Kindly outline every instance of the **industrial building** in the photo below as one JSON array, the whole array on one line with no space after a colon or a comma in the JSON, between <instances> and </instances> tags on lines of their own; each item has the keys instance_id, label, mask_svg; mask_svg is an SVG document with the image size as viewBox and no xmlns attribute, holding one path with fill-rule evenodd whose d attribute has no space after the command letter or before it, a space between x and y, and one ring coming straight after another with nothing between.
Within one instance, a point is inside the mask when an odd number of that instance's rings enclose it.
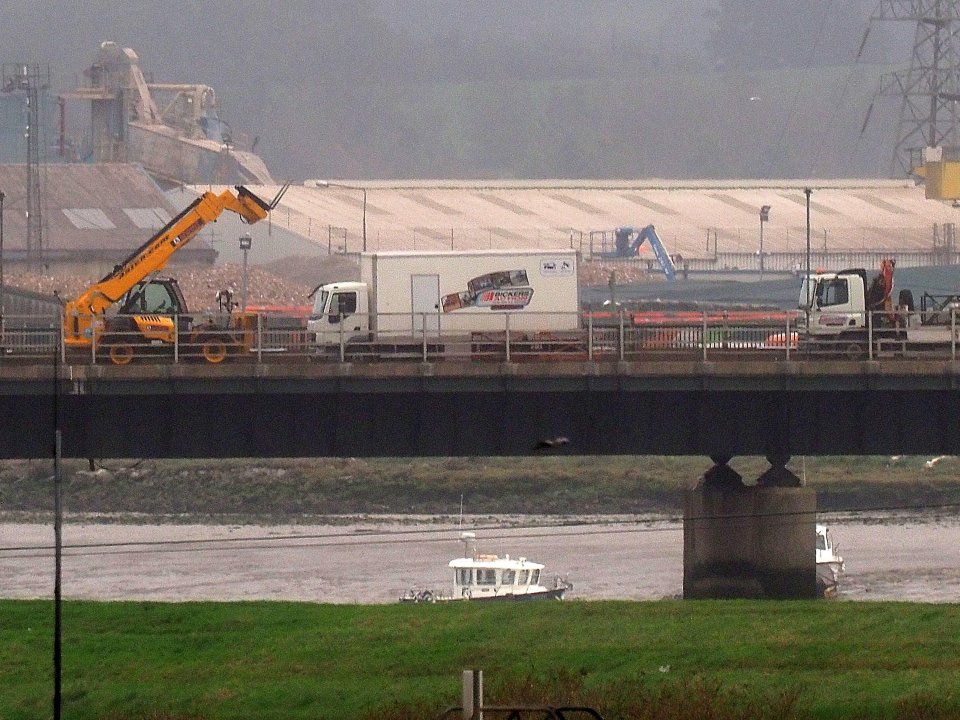
<instances>
[{"instance_id":1,"label":"industrial building","mask_svg":"<svg viewBox=\"0 0 960 720\"><path fill-rule=\"evenodd\" d=\"M31 217L27 215L27 175L30 168L24 164L0 165L0 188L3 192L3 262L8 270L19 267L41 268L50 272L66 269L95 275L109 269L167 223L176 213L176 209L141 166L133 164L77 164L48 164L38 171L40 199ZM217 256L206 241L198 240L182 250L175 259L180 262L211 264Z\"/></svg>"},{"instance_id":2,"label":"industrial building","mask_svg":"<svg viewBox=\"0 0 960 720\"><path fill-rule=\"evenodd\" d=\"M807 251L808 210L810 247L816 262L872 265L872 254L894 255L903 266L952 264L958 261L953 232L959 210L949 203L925 198L923 187L910 180L683 181L654 179L625 181L595 180L517 181L309 181L290 188L271 217L272 227L287 229L331 254L372 250L505 249L571 247L581 250L587 260L613 250L613 232L616 227L654 225L666 247L696 270L760 270L761 249L766 270L791 270ZM252 188L265 197L273 196L276 187ZM649 248L641 247L641 258L654 259ZM207 186L189 188L196 194Z\"/></svg>"}]
</instances>

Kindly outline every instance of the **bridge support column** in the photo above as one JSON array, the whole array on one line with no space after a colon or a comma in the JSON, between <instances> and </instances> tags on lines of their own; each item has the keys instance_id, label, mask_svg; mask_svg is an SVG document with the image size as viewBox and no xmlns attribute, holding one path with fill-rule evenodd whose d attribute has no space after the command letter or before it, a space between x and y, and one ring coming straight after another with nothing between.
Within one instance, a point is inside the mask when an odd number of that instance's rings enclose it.
<instances>
[{"instance_id":1,"label":"bridge support column","mask_svg":"<svg viewBox=\"0 0 960 720\"><path fill-rule=\"evenodd\" d=\"M704 476L700 483L686 492L684 522L684 571L683 586L685 599L748 598L799 599L816 597L815 533L816 492L791 481L792 474L777 462L765 475L767 482L753 486L743 485L741 477L726 464L729 458L714 457L715 464Z\"/></svg>"}]
</instances>

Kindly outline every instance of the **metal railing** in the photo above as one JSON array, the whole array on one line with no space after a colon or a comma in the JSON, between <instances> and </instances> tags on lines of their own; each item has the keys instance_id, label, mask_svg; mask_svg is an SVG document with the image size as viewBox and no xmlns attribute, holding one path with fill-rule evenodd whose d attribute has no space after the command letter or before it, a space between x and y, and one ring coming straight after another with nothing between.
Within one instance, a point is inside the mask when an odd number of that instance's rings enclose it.
<instances>
[{"instance_id":1,"label":"metal railing","mask_svg":"<svg viewBox=\"0 0 960 720\"><path fill-rule=\"evenodd\" d=\"M532 705L483 705L481 717L488 720L604 720L599 712L593 708L585 706ZM440 720L454 719L461 720L466 717L463 706L456 706L447 709L438 716Z\"/></svg>"},{"instance_id":2,"label":"metal railing","mask_svg":"<svg viewBox=\"0 0 960 720\"><path fill-rule=\"evenodd\" d=\"M936 310L865 314L816 312L810 332L806 332L807 319L803 312L610 312L550 313L506 312L463 315L428 313L382 314L376 318L355 314L339 322L270 313L223 319L219 325L184 316L175 317L173 337L152 340L137 330L99 332L97 342L66 346L61 323L27 317L6 317L0 336L0 363L45 364L55 352L67 364L128 365L134 363L362 363L400 361L430 363L455 361L507 363L689 361L783 361L923 359L956 361L960 336L955 307Z\"/></svg>"}]
</instances>

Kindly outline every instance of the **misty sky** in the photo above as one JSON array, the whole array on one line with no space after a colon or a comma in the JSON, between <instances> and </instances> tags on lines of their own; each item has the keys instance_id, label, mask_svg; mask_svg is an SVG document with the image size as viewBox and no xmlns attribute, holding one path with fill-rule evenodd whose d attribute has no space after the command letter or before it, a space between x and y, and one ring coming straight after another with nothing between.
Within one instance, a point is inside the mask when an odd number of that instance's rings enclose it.
<instances>
[{"instance_id":1,"label":"misty sky","mask_svg":"<svg viewBox=\"0 0 960 720\"><path fill-rule=\"evenodd\" d=\"M136 50L145 71L157 81L205 83L215 87L225 119L238 131L258 138L258 149L277 178L332 177L752 177L885 175L888 171L897 105L879 102L864 133L860 131L883 72L909 61L911 28L876 27L861 58L854 57L875 2L819 0L647 0L643 2L516 0L463 1L383 0L195 3L182 0L95 0L82 4L48 0L42 3L0 3L0 59L4 62L49 63L56 91L73 88L105 39ZM81 110L71 108L70 129L79 132Z\"/></svg>"}]
</instances>

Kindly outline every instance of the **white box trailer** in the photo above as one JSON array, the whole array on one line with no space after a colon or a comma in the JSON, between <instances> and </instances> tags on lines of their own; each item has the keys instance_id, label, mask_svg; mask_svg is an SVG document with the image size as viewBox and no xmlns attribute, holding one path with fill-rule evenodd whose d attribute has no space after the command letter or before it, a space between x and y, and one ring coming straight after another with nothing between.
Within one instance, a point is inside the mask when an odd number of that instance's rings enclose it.
<instances>
[{"instance_id":1,"label":"white box trailer","mask_svg":"<svg viewBox=\"0 0 960 720\"><path fill-rule=\"evenodd\" d=\"M345 341L401 345L406 341L422 343L425 337L439 340L472 337L477 333L523 333L571 331L579 328L578 252L571 250L529 250L493 251L393 252L362 253L360 257L360 282L331 283L317 288L308 329L319 347L341 346Z\"/></svg>"}]
</instances>

